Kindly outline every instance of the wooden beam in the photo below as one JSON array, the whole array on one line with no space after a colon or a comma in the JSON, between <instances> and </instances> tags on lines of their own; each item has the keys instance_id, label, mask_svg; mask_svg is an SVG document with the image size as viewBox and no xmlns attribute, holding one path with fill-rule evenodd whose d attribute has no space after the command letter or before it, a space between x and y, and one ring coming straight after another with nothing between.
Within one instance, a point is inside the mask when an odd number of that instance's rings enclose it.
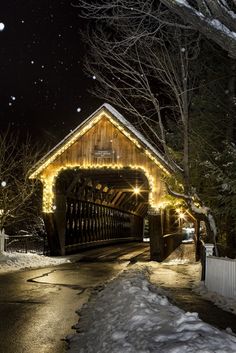
<instances>
[{"instance_id":1,"label":"wooden beam","mask_svg":"<svg viewBox=\"0 0 236 353\"><path fill-rule=\"evenodd\" d=\"M150 256L151 260L160 262L163 261L164 253L164 246L162 230L162 225L161 214L156 214L154 215L149 215L149 223L150 243Z\"/></svg>"}]
</instances>

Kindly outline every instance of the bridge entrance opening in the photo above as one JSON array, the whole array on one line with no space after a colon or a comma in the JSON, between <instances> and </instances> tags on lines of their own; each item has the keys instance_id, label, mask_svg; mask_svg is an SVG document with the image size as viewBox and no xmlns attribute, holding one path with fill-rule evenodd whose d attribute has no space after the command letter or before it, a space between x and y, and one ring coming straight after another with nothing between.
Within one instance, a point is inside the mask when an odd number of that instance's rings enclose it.
<instances>
[{"instance_id":1,"label":"bridge entrance opening","mask_svg":"<svg viewBox=\"0 0 236 353\"><path fill-rule=\"evenodd\" d=\"M65 248L66 252L71 252L75 251L77 247L87 247L91 244L115 241L128 241L135 240L142 241L144 226L143 220L147 213L148 209L149 186L146 176L140 171L134 171L127 168L118 170L108 169L83 169L76 168L61 172L56 181L56 208L55 213L59 212L61 219L62 215L60 209L65 208L64 225L61 220L62 232L65 231Z\"/></svg>"}]
</instances>

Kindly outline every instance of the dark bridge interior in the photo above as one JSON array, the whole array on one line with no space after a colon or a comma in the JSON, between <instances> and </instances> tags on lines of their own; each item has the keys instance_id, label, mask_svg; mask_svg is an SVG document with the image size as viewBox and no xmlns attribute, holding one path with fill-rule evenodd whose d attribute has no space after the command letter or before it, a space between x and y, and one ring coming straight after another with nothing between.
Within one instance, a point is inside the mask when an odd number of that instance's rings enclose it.
<instances>
[{"instance_id":1,"label":"dark bridge interior","mask_svg":"<svg viewBox=\"0 0 236 353\"><path fill-rule=\"evenodd\" d=\"M106 168L102 169L72 169L63 171L57 179L56 186L56 192L57 198L64 197L66 206L65 243L67 253L78 245L104 241L108 241L122 239L142 239L143 231L143 218L147 213L149 188L148 181L145 175L140 171L127 168L114 170Z\"/></svg>"}]
</instances>

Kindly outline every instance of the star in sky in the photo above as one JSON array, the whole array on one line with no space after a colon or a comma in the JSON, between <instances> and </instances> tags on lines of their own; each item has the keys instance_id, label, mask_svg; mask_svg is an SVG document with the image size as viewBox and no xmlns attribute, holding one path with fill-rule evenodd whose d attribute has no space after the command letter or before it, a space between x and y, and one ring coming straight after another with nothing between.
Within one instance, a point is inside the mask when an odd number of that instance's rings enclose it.
<instances>
[{"instance_id":1,"label":"star in sky","mask_svg":"<svg viewBox=\"0 0 236 353\"><path fill-rule=\"evenodd\" d=\"M25 2L17 2L13 0L9 0L0 4L0 63L0 94L1 98L0 117L0 129L4 129L8 125L12 125L37 138L50 138L50 142L54 143L64 136L98 107L102 102L92 97L88 90L93 84L97 77L87 77L82 70L84 49L80 36L80 32L84 25L79 16L79 9L71 6L70 0L58 1L50 0L46 2L36 2L32 0Z\"/></svg>"}]
</instances>

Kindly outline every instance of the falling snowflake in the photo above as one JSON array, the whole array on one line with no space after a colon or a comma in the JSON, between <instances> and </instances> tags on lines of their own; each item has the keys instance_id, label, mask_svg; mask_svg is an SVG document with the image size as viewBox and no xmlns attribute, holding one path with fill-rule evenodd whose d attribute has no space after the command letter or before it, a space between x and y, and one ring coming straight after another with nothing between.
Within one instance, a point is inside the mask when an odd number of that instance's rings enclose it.
<instances>
[{"instance_id":1,"label":"falling snowflake","mask_svg":"<svg viewBox=\"0 0 236 353\"><path fill-rule=\"evenodd\" d=\"M16 97L15 96L11 96L11 98L14 102L16 99Z\"/></svg>"},{"instance_id":2,"label":"falling snowflake","mask_svg":"<svg viewBox=\"0 0 236 353\"><path fill-rule=\"evenodd\" d=\"M81 108L79 106L77 109L77 112L81 112Z\"/></svg>"},{"instance_id":3,"label":"falling snowflake","mask_svg":"<svg viewBox=\"0 0 236 353\"><path fill-rule=\"evenodd\" d=\"M2 187L5 187L7 185L6 181L2 181L1 184Z\"/></svg>"},{"instance_id":4,"label":"falling snowflake","mask_svg":"<svg viewBox=\"0 0 236 353\"><path fill-rule=\"evenodd\" d=\"M3 31L5 27L4 23L0 22L0 31Z\"/></svg>"},{"instance_id":5,"label":"falling snowflake","mask_svg":"<svg viewBox=\"0 0 236 353\"><path fill-rule=\"evenodd\" d=\"M93 80L96 80L96 76L94 75L92 76Z\"/></svg>"},{"instance_id":6,"label":"falling snowflake","mask_svg":"<svg viewBox=\"0 0 236 353\"><path fill-rule=\"evenodd\" d=\"M181 52L185 52L186 50L183 46L181 49Z\"/></svg>"},{"instance_id":7,"label":"falling snowflake","mask_svg":"<svg viewBox=\"0 0 236 353\"><path fill-rule=\"evenodd\" d=\"M35 61L31 60L31 64L34 64L34 62Z\"/></svg>"}]
</instances>

